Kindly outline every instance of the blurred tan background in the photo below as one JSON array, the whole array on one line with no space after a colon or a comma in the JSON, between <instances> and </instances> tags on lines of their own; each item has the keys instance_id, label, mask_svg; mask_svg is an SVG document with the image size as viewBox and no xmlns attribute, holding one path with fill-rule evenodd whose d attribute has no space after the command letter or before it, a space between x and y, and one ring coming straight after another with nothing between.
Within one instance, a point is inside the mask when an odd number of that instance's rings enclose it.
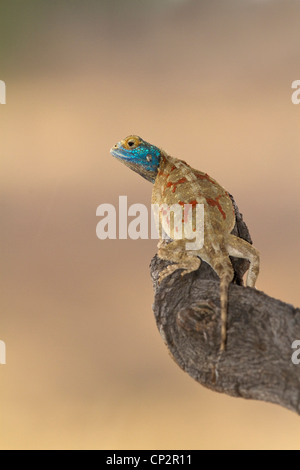
<instances>
[{"instance_id":1,"label":"blurred tan background","mask_svg":"<svg viewBox=\"0 0 300 470\"><path fill-rule=\"evenodd\" d=\"M119 195L128 195L128 202L150 204L151 185L111 157L108 150L115 142L133 132L213 176L233 194L250 229L256 247L261 251L262 265L257 287L274 297L299 306L299 201L300 107L291 103L291 82L299 78L300 1L220 0L200 1L160 0L27 2L2 0L0 8L0 79L7 83L7 104L0 107L1 203L1 301L0 338L7 346L7 364L0 366L0 448L5 449L287 449L300 448L300 418L278 406L222 396L204 389L185 374L172 361L158 333L151 308L153 297L148 265L157 248L155 240L98 240L96 236L96 206L105 202L117 204Z\"/></svg>"}]
</instances>

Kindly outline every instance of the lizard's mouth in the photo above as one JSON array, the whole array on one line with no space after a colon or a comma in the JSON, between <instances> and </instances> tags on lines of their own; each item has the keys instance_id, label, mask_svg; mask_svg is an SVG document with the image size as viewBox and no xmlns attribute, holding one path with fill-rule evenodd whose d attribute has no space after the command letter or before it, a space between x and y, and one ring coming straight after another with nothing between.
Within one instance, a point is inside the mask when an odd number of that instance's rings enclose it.
<instances>
[{"instance_id":1,"label":"lizard's mouth","mask_svg":"<svg viewBox=\"0 0 300 470\"><path fill-rule=\"evenodd\" d=\"M118 147L115 146L110 149L110 153L115 157L122 159L129 160L129 159L130 158L125 155L124 154Z\"/></svg>"}]
</instances>

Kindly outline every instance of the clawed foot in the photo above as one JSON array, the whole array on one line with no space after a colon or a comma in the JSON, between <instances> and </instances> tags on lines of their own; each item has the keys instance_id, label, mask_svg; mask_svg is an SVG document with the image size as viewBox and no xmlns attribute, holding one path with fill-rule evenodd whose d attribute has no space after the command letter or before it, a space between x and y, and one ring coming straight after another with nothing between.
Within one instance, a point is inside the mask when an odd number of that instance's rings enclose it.
<instances>
[{"instance_id":1,"label":"clawed foot","mask_svg":"<svg viewBox=\"0 0 300 470\"><path fill-rule=\"evenodd\" d=\"M177 264L173 264L168 266L160 273L158 283L161 284L161 283L165 278L169 276L174 272L179 269L182 269L181 276L182 277L189 273L194 271L194 269L186 269L181 266Z\"/></svg>"},{"instance_id":2,"label":"clawed foot","mask_svg":"<svg viewBox=\"0 0 300 470\"><path fill-rule=\"evenodd\" d=\"M168 266L160 273L158 281L159 285L165 278L169 276L178 269L180 269L180 268L177 264L173 264Z\"/></svg>"}]
</instances>

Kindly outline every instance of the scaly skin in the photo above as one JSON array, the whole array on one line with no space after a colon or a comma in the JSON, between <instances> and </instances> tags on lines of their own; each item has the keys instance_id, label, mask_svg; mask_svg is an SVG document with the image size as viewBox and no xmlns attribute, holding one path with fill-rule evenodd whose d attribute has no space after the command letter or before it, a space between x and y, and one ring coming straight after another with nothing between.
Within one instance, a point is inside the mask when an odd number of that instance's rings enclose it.
<instances>
[{"instance_id":1,"label":"scaly skin","mask_svg":"<svg viewBox=\"0 0 300 470\"><path fill-rule=\"evenodd\" d=\"M176 270L182 269L182 276L198 269L202 260L208 263L214 270L220 279L221 327L221 351L225 350L227 335L227 319L228 289L234 275L234 271L229 256L247 259L250 263L246 284L250 287L254 287L259 271L259 253L251 244L231 234L235 224L235 213L229 194L212 178L206 174L192 168L185 162L168 155L162 150L146 142L138 136L131 135L116 144L111 150L112 155L118 158L129 167L154 184L152 195L152 204L172 206L174 204L191 204L193 213L193 228L195 232L194 213L197 204L204 204L204 244L201 249L187 250L185 245L192 240L183 237L166 243L161 234L158 246L158 256L162 259L172 262L160 275L160 282ZM162 210L160 213L162 225L165 230L170 229L170 219L162 216Z\"/></svg>"}]
</instances>

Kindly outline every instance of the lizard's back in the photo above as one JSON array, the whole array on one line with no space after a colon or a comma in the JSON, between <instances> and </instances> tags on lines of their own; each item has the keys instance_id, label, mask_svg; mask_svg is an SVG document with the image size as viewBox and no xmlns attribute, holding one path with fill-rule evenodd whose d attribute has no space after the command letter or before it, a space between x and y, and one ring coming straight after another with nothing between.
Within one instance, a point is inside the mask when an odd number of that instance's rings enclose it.
<instances>
[{"instance_id":1,"label":"lizard's back","mask_svg":"<svg viewBox=\"0 0 300 470\"><path fill-rule=\"evenodd\" d=\"M232 231L235 224L235 217L234 210L231 199L227 191L218 184L215 180L205 173L192 168L184 161L165 155L163 155L153 189L152 196L152 203L160 204L166 204L171 207L174 204L190 204L194 207L198 204L204 204L204 240L211 232L216 233L228 234Z\"/></svg>"}]
</instances>

